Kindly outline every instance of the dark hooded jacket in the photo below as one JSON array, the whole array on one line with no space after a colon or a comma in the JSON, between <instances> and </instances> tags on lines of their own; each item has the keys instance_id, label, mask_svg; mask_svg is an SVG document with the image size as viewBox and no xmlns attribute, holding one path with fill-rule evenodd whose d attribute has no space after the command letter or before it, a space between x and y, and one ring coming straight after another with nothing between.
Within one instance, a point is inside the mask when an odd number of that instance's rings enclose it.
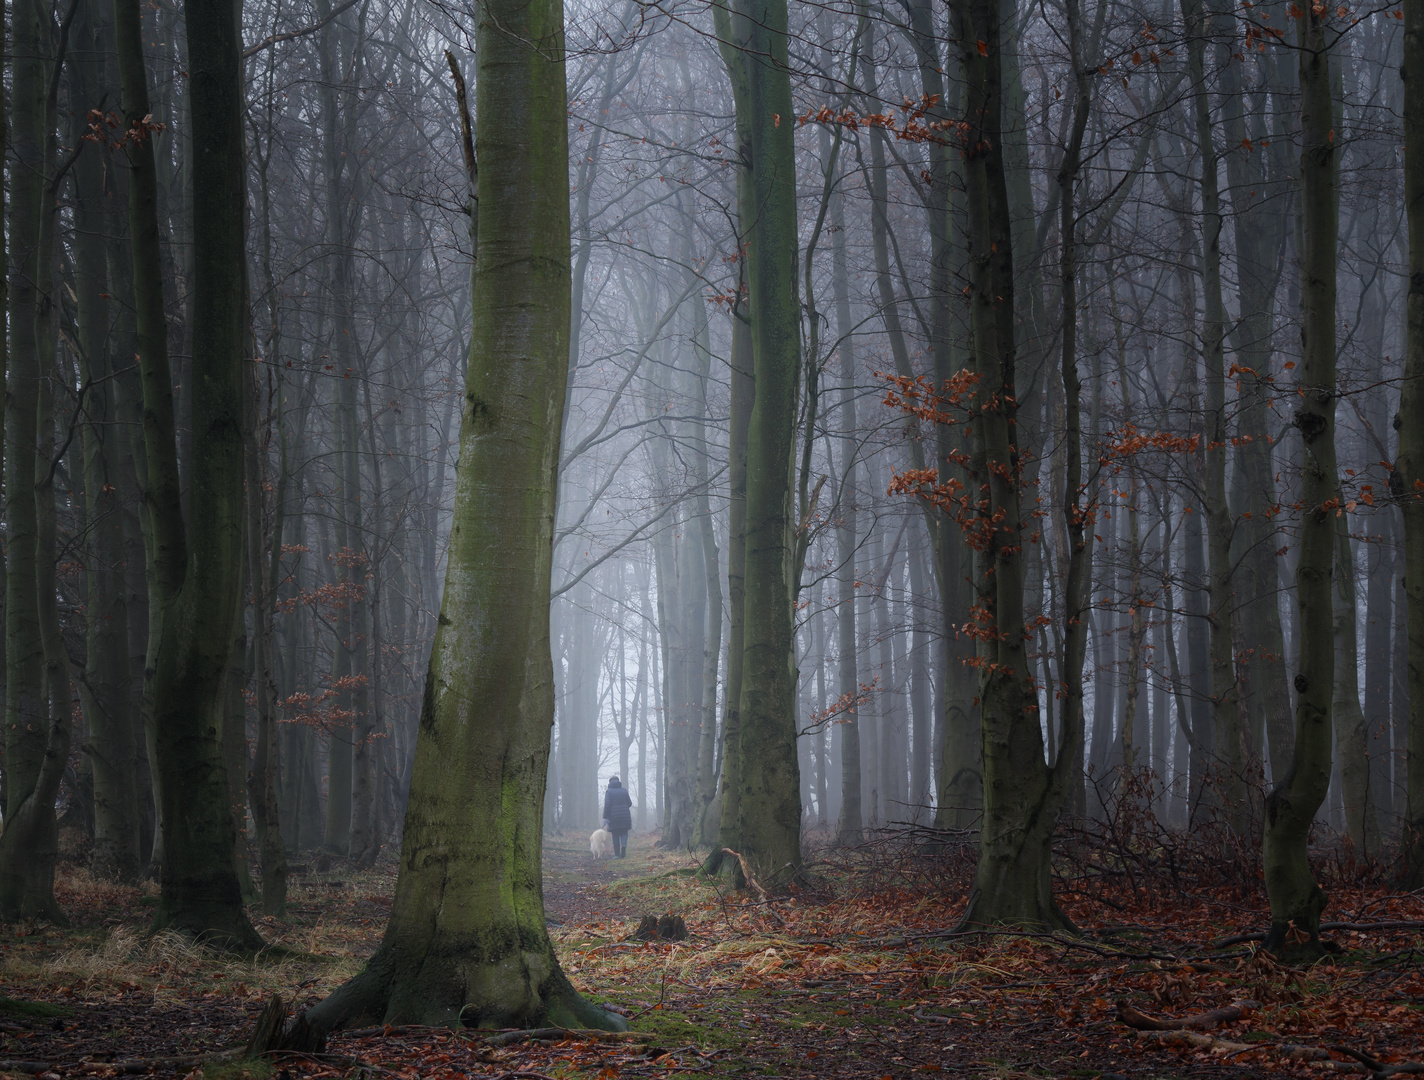
<instances>
[{"instance_id":1,"label":"dark hooded jacket","mask_svg":"<svg viewBox=\"0 0 1424 1080\"><path fill-rule=\"evenodd\" d=\"M605 794L603 810L603 817L608 823L609 830L615 833L628 833L632 828L631 807L631 796L616 777L610 781Z\"/></svg>"}]
</instances>

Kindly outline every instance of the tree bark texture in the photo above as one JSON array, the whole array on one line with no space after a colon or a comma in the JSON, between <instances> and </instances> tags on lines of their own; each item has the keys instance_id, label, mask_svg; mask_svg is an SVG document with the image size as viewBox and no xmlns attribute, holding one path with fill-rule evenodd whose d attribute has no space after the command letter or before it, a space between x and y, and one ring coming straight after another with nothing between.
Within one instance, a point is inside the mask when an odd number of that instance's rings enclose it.
<instances>
[{"instance_id":1,"label":"tree bark texture","mask_svg":"<svg viewBox=\"0 0 1424 1080\"><path fill-rule=\"evenodd\" d=\"M973 356L976 458L970 493L979 517L969 526L977 531L979 606L973 617L983 638L979 676L984 786L984 810L978 867L962 924L1071 925L1053 900L1050 861L1051 840L1066 790L1045 761L1036 688L1027 652L1024 603L1023 518L1015 391L1015 346L1012 238L1003 162L1000 15L997 0L958 0L951 6L967 88L964 170L969 222L970 303Z\"/></svg>"},{"instance_id":2,"label":"tree bark texture","mask_svg":"<svg viewBox=\"0 0 1424 1080\"><path fill-rule=\"evenodd\" d=\"M196 219L204 224L194 234L193 273L192 457L188 498L191 520L185 532L178 492L176 452L171 426L148 419L171 409L172 391L167 364L157 356L142 356L149 468L163 486L165 497L151 507L159 555L157 603L162 607L161 638L154 658L153 705L162 805L164 860L155 928L169 927L234 946L253 949L262 943L245 915L233 854L235 838L223 744L224 724L243 722L227 716L226 674L242 586L244 510L244 343L247 339L245 166L240 43L231 5L214 0L188 0L185 6L193 131L193 194ZM181 564L164 556L165 544L180 549L187 548ZM136 265L136 278L153 269Z\"/></svg>"},{"instance_id":3,"label":"tree bark texture","mask_svg":"<svg viewBox=\"0 0 1424 1080\"><path fill-rule=\"evenodd\" d=\"M41 380L50 378L41 361L41 307L51 302L47 287L52 274L52 215L45 211L52 150L48 93L52 48L48 7L35 0L19 0L11 13L12 61L8 275L9 358L5 402L6 579L5 828L0 838L0 918L61 917L52 892L58 830L53 807L68 751L68 708L52 716L45 689L45 650L38 583L39 559L53 555L40 550L35 482L42 466L37 451Z\"/></svg>"},{"instance_id":4,"label":"tree bark texture","mask_svg":"<svg viewBox=\"0 0 1424 1080\"><path fill-rule=\"evenodd\" d=\"M1244 750L1233 659L1232 519L1226 493L1226 458L1227 450L1224 351L1225 313L1222 298L1220 241L1222 225L1217 173L1218 165L1204 65L1204 37L1209 29L1200 0L1183 0L1183 14L1191 29L1188 39L1189 70L1196 99L1195 126L1201 165L1200 190L1203 219L1203 301L1202 352L1205 371L1206 451L1205 507L1207 522L1210 683L1215 756L1202 798L1211 806L1220 808L1226 822L1237 835L1245 835L1249 827Z\"/></svg>"},{"instance_id":5,"label":"tree bark texture","mask_svg":"<svg viewBox=\"0 0 1424 1080\"><path fill-rule=\"evenodd\" d=\"M771 888L799 871L801 806L796 741L792 556L794 549L791 473L796 431L800 346L796 269L798 253L793 132L795 117L789 84L786 0L743 0L734 9L747 44L746 78L750 152L748 162L755 216L747 232L748 289L756 394L749 422L748 446L743 673L740 716L740 812L743 853L762 885Z\"/></svg>"},{"instance_id":6,"label":"tree bark texture","mask_svg":"<svg viewBox=\"0 0 1424 1080\"><path fill-rule=\"evenodd\" d=\"M484 1027L552 1025L614 1027L620 1022L580 999L558 965L545 925L541 870L543 810L554 706L549 604L557 466L568 357L570 278L566 99L560 0L490 0L482 9L477 35L476 146L479 159L479 243L472 308L474 324L461 420L459 464L445 589L425 689L393 910L382 944L362 972L305 1015L298 1025L312 1043L337 1026L366 1021Z\"/></svg>"},{"instance_id":7,"label":"tree bark texture","mask_svg":"<svg viewBox=\"0 0 1424 1080\"><path fill-rule=\"evenodd\" d=\"M1399 414L1399 444L1397 467L1399 473L1404 537L1402 592L1407 605L1407 663L1402 696L1407 699L1406 735L1403 882L1411 888L1424 884L1424 4L1404 5L1403 81L1405 204L1409 241L1409 270L1406 305L1406 348Z\"/></svg>"},{"instance_id":8,"label":"tree bark texture","mask_svg":"<svg viewBox=\"0 0 1424 1080\"><path fill-rule=\"evenodd\" d=\"M1336 547L1336 515L1341 513L1335 446L1336 368L1335 324L1338 208L1337 154L1332 113L1328 10L1307 7L1299 21L1299 72L1301 93L1302 331L1301 397L1293 420L1304 444L1301 489L1302 513L1296 587L1300 615L1294 750L1291 766L1269 794L1265 806L1264 869L1272 923L1264 948L1278 956L1320 956L1319 920L1327 898L1313 877L1307 855L1308 831L1330 783L1334 668L1331 577Z\"/></svg>"}]
</instances>

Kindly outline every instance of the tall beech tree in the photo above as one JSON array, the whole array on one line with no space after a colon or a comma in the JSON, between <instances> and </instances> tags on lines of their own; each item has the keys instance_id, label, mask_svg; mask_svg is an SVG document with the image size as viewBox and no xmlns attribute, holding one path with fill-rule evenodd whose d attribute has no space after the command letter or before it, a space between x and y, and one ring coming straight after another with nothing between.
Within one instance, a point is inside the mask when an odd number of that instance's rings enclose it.
<instances>
[{"instance_id":1,"label":"tall beech tree","mask_svg":"<svg viewBox=\"0 0 1424 1080\"><path fill-rule=\"evenodd\" d=\"M801 341L797 281L798 258L793 111L788 63L786 0L741 0L733 9L734 34L745 51L745 81L748 151L744 166L748 170L753 219L746 228L748 300L756 397L749 418L747 461L744 640L740 716L740 829L744 855L764 886L781 883L801 866L800 827L802 809L796 743L796 675L793 648L793 555L795 543L791 480L796 438Z\"/></svg>"},{"instance_id":2,"label":"tall beech tree","mask_svg":"<svg viewBox=\"0 0 1424 1080\"><path fill-rule=\"evenodd\" d=\"M41 410L42 382L51 379L42 358L54 359L53 342L45 349L43 336L54 327L46 312L53 303L54 191L50 188L54 147L53 67L56 49L48 5L38 0L20 0L11 11L12 74L9 153L10 177L8 280L9 351L4 416L6 560L5 829L0 838L0 918L61 917L52 891L58 842L54 807L69 750L69 700L51 701L46 681L46 646L40 580L54 583L52 544L42 545L38 484L49 484L49 460L39 454L39 445L52 446L54 431L40 432L41 415L52 424L49 409ZM51 560L43 573L40 560Z\"/></svg>"},{"instance_id":3,"label":"tall beech tree","mask_svg":"<svg viewBox=\"0 0 1424 1080\"><path fill-rule=\"evenodd\" d=\"M1413 888L1424 884L1424 4L1404 5L1404 43L1401 75L1404 85L1404 190L1408 237L1409 270L1406 300L1406 347L1403 378L1397 423L1399 430L1396 489L1402 510L1404 539L1403 591L1407 599L1407 659L1405 683L1408 705L1403 881Z\"/></svg>"},{"instance_id":4,"label":"tall beech tree","mask_svg":"<svg viewBox=\"0 0 1424 1080\"><path fill-rule=\"evenodd\" d=\"M86 563L86 662L78 686L88 730L88 745L94 780L94 870L127 880L136 877L141 867L139 795L135 764L135 733L139 698L130 668L129 620L124 576L124 501L130 495L122 462L128 438L117 422L119 414L117 370L124 365L129 323L111 334L115 310L110 298L121 289L111 284L105 238L106 228L123 233L117 202L119 174L104 142L96 142L77 157L72 168L74 192L74 273L77 310L78 365L85 390L82 437L85 508L90 534ZM71 96L70 137L75 146L90 132L88 103L97 107L104 99L113 48L113 9L106 5L82 6L72 28ZM123 275L126 268L116 264L113 276Z\"/></svg>"},{"instance_id":5,"label":"tall beech tree","mask_svg":"<svg viewBox=\"0 0 1424 1080\"><path fill-rule=\"evenodd\" d=\"M1072 925L1053 900L1050 852L1053 831L1067 795L1062 751L1054 767L1045 762L1037 693L1027 651L1024 602L1024 551L1021 456L1018 443L1012 234L1003 153L1001 16L998 0L955 0L952 10L966 85L964 172L968 214L975 462L970 495L978 513L968 526L975 531L978 633L983 635L979 676L984 808L978 865L963 924ZM1065 737L1064 745L1078 746L1076 739Z\"/></svg>"},{"instance_id":6,"label":"tall beech tree","mask_svg":"<svg viewBox=\"0 0 1424 1080\"><path fill-rule=\"evenodd\" d=\"M1214 777L1203 794L1210 803L1221 808L1225 820L1238 835L1245 835L1249 822L1245 783L1245 763L1234 661L1234 631L1232 615L1232 522L1226 487L1227 413L1224 356L1225 318L1221 278L1221 241L1223 221L1218 186L1219 160L1205 72L1205 38L1210 27L1201 0L1183 0L1182 9L1188 29L1188 65L1194 99L1194 124L1201 164L1199 182L1202 211L1202 287L1204 310L1200 339L1205 372L1205 507L1207 520L1210 685L1213 729L1218 758Z\"/></svg>"},{"instance_id":7,"label":"tall beech tree","mask_svg":"<svg viewBox=\"0 0 1424 1080\"><path fill-rule=\"evenodd\" d=\"M193 144L192 182L194 214L204 225L194 235L193 294L192 440L188 524L179 498L178 459L172 409L172 383L165 350L156 347L153 323L140 323L140 351L156 592L150 602L160 607L161 636L153 656L153 716L164 850L160 901L154 923L246 949L262 945L244 911L233 855L235 838L222 736L227 717L226 675L242 584L244 511L244 343L247 339L245 160L242 124L242 72L238 29L230 6L218 0L188 0L185 6ZM151 221L135 220L135 280L156 291L152 245L158 231ZM120 2L120 37L138 32L136 4ZM133 119L135 141L147 142L154 134L141 114ZM125 112L138 90L126 81Z\"/></svg>"},{"instance_id":8,"label":"tall beech tree","mask_svg":"<svg viewBox=\"0 0 1424 1080\"><path fill-rule=\"evenodd\" d=\"M461 416L460 451L445 589L425 688L392 915L380 947L360 973L299 1019L288 1042L313 1046L340 1025L373 1022L485 1027L539 1024L615 1028L623 1023L581 999L561 970L546 929L541 874L544 800L554 708L549 609L556 480L569 353L570 249L563 16L560 0L489 0L481 9L476 41L475 111L478 170L478 244L473 284L473 329Z\"/></svg>"},{"instance_id":9,"label":"tall beech tree","mask_svg":"<svg viewBox=\"0 0 1424 1080\"><path fill-rule=\"evenodd\" d=\"M1294 423L1303 443L1301 543L1295 583L1299 613L1294 751L1290 767L1266 799L1263 860L1272 921L1265 948L1278 957L1323 955L1318 925L1327 898L1313 876L1307 853L1308 832L1330 784L1334 658L1332 569L1336 548L1336 514L1343 513L1336 457L1336 316L1338 225L1337 149L1331 90L1331 46L1337 35L1325 7L1307 6L1297 20L1301 113L1301 225L1302 365Z\"/></svg>"}]
</instances>

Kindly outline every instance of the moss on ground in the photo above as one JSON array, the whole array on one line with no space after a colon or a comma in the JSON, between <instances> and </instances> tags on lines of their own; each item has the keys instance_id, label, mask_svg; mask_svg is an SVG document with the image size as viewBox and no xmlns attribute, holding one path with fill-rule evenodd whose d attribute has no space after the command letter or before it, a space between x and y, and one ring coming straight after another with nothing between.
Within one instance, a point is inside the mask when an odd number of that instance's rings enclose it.
<instances>
[{"instance_id":1,"label":"moss on ground","mask_svg":"<svg viewBox=\"0 0 1424 1080\"><path fill-rule=\"evenodd\" d=\"M47 1019L72 1016L75 1011L68 1007L51 1003L10 998L0 996L0 1017L23 1020Z\"/></svg>"}]
</instances>

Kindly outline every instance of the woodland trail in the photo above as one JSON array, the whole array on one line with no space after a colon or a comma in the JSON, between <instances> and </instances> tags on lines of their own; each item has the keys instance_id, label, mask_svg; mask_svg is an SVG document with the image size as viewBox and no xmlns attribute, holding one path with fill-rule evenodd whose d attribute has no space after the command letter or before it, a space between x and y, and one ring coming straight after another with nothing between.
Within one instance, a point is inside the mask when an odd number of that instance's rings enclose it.
<instances>
[{"instance_id":1,"label":"woodland trail","mask_svg":"<svg viewBox=\"0 0 1424 1080\"><path fill-rule=\"evenodd\" d=\"M1335 962L1306 971L1279 967L1247 944L1212 950L1211 940L1251 926L1260 912L1251 894L1219 888L1187 896L1140 882L1135 890L1064 891L1072 914L1090 936L1081 940L1002 934L945 937L963 903L963 865L890 858L884 849L824 856L811 864L815 892L762 904L694 879L692 856L657 851L647 836L633 836L628 860L594 862L582 837L552 837L546 851L545 892L551 932L568 975L585 995L630 1018L634 1037L610 1043L575 1037L492 1046L489 1033L400 1028L337 1034L324 1055L252 1063L199 1061L242 1040L273 991L308 1005L353 973L377 945L389 907L396 866L388 858L371 872L314 862L294 881L288 920L259 920L263 936L280 949L240 960L146 930L154 887L119 888L65 868L59 894L74 924L66 929L24 924L0 927L0 1072L18 1077L153 1075L209 1080L328 1077L416 1079L669 1077L679 1075L868 1078L915 1076L1240 1078L1387 1074L1350 1058L1350 1050L1377 1063L1424 1057L1424 1000L1415 929L1349 933ZM1421 896L1340 886L1333 911L1375 923L1424 917ZM1198 1031L1136 1033L1122 1016L1192 1017L1243 999L1260 1003L1238 1017ZM671 912L685 918L690 937L674 942L627 941L640 917Z\"/></svg>"}]
</instances>

